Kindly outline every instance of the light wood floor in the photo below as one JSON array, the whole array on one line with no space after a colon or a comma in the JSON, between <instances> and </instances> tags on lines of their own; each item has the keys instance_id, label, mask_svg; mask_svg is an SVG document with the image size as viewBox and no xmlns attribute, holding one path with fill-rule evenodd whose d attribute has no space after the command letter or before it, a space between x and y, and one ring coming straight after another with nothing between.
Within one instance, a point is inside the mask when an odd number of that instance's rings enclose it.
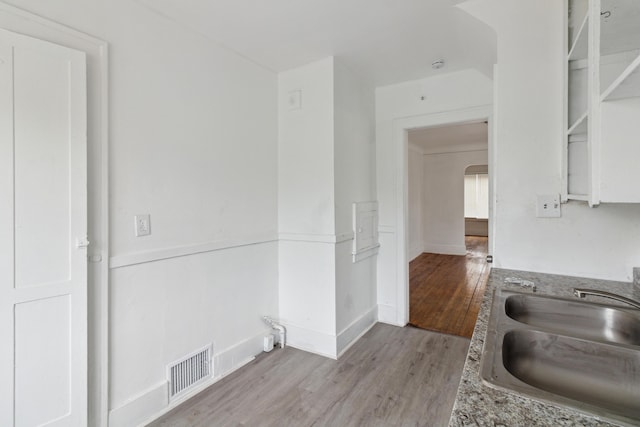
<instances>
[{"instance_id":1,"label":"light wood floor","mask_svg":"<svg viewBox=\"0 0 640 427\"><path fill-rule=\"evenodd\" d=\"M446 426L451 412L469 344L468 339L407 327L401 328L383 324L377 324L337 361L318 356L288 347L260 355L257 359L176 408L150 425L154 427L243 426Z\"/></svg>"},{"instance_id":2,"label":"light wood floor","mask_svg":"<svg viewBox=\"0 0 640 427\"><path fill-rule=\"evenodd\" d=\"M410 323L416 327L471 338L481 303L489 273L489 269L486 262L487 250L487 237L467 236L465 240L467 248L466 256L447 255L424 253L410 262Z\"/></svg>"}]
</instances>

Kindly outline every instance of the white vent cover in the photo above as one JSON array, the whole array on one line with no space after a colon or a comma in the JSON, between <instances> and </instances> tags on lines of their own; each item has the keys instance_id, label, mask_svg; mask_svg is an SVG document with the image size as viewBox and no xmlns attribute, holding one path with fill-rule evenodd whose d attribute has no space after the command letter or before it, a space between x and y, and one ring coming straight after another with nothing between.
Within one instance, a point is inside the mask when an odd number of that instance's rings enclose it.
<instances>
[{"instance_id":1,"label":"white vent cover","mask_svg":"<svg viewBox=\"0 0 640 427\"><path fill-rule=\"evenodd\" d=\"M171 401L177 398L194 386L202 382L211 376L211 344L178 360L171 364L167 368L167 373L169 389L169 400Z\"/></svg>"}]
</instances>

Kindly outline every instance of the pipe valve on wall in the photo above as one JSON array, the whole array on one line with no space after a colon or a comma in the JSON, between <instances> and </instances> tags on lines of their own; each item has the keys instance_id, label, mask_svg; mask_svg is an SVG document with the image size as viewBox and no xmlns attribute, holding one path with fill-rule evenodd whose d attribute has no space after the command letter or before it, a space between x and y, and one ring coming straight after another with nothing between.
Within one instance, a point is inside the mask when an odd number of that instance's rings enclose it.
<instances>
[{"instance_id":1,"label":"pipe valve on wall","mask_svg":"<svg viewBox=\"0 0 640 427\"><path fill-rule=\"evenodd\" d=\"M268 316L263 316L263 320L273 328L279 331L279 341L281 348L284 348L286 343L286 331L285 327L276 322L275 320Z\"/></svg>"}]
</instances>

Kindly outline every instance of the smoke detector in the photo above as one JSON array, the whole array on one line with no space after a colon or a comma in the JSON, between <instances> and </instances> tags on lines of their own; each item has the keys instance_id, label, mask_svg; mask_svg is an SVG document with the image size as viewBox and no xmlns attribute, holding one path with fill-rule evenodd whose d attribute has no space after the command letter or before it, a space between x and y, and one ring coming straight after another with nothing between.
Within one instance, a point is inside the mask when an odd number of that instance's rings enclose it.
<instances>
[{"instance_id":1,"label":"smoke detector","mask_svg":"<svg viewBox=\"0 0 640 427\"><path fill-rule=\"evenodd\" d=\"M444 67L445 63L443 59L440 59L435 61L431 64L433 69L440 69Z\"/></svg>"}]
</instances>

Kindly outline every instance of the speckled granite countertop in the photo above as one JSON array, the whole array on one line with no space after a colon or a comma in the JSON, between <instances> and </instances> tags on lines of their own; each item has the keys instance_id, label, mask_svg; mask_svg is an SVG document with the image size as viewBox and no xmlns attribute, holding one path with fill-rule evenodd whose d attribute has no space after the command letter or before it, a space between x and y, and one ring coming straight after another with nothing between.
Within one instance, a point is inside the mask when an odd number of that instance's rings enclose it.
<instances>
[{"instance_id":1,"label":"speckled granite countertop","mask_svg":"<svg viewBox=\"0 0 640 427\"><path fill-rule=\"evenodd\" d=\"M640 290L631 283L579 278L547 274L501 269L493 269L491 273L470 345L455 403L449 423L449 427L475 426L479 427L552 426L617 426L618 424L604 421L577 411L535 400L513 392L508 392L492 388L483 383L480 377L480 361L490 314L494 290L498 288L527 292L531 290L504 283L505 277L516 277L534 282L537 287L537 294L553 295L567 297L572 297L572 288L577 287L599 289L638 299ZM598 301L597 297L589 299L593 301ZM607 303L615 303L608 299Z\"/></svg>"}]
</instances>

